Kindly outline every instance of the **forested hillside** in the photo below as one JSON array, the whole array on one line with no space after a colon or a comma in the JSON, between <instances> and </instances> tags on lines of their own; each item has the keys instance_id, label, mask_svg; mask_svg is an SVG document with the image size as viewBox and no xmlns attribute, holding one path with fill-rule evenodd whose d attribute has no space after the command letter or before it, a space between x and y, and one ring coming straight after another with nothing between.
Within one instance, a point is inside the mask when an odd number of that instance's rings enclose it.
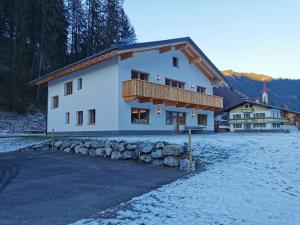
<instances>
[{"instance_id":1,"label":"forested hillside","mask_svg":"<svg viewBox=\"0 0 300 225\"><path fill-rule=\"evenodd\" d=\"M0 0L0 109L21 112L27 111L31 108L44 107L46 101L45 88L29 87L28 82L51 71L117 44L135 42L136 38L134 29L131 25L128 18L123 9L123 0L8 0Z\"/></svg>"},{"instance_id":2,"label":"forested hillside","mask_svg":"<svg viewBox=\"0 0 300 225\"><path fill-rule=\"evenodd\" d=\"M261 101L262 89L263 84L260 78L256 79L241 75L238 72L236 75L232 74L228 76L225 76L227 80L230 84L232 88L232 90L225 88L216 89L215 93L219 95L224 96L225 100L224 101L225 107L235 104L245 97L248 97L254 101L258 97ZM300 112L300 80L284 79L276 79L272 78L267 84L268 91L269 97L269 103L281 107L285 107Z\"/></svg>"}]
</instances>

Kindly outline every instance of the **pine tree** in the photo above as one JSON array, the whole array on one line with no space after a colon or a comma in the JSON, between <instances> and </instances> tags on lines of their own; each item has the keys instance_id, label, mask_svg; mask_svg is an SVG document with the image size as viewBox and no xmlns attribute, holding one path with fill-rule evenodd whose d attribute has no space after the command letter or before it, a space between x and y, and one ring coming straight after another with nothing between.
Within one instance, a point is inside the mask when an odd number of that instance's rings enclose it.
<instances>
[{"instance_id":1,"label":"pine tree","mask_svg":"<svg viewBox=\"0 0 300 225\"><path fill-rule=\"evenodd\" d=\"M130 23L128 18L123 8L121 8L120 17L120 42L123 43L132 43L136 42L136 38L135 31L131 24Z\"/></svg>"},{"instance_id":2,"label":"pine tree","mask_svg":"<svg viewBox=\"0 0 300 225\"><path fill-rule=\"evenodd\" d=\"M125 43L132 43L136 41L136 37L134 29L130 24L129 20L123 9L123 1L119 0L106 0L105 5L106 22L105 37L105 42L104 44L106 48L108 48L118 44Z\"/></svg>"},{"instance_id":3,"label":"pine tree","mask_svg":"<svg viewBox=\"0 0 300 225\"><path fill-rule=\"evenodd\" d=\"M86 28L85 11L84 13L83 5L81 0L69 0L67 1L68 9L68 15L69 27L68 31L69 35L69 61L72 62L80 59L84 57L84 49L83 51L84 45L84 32Z\"/></svg>"},{"instance_id":4,"label":"pine tree","mask_svg":"<svg viewBox=\"0 0 300 225\"><path fill-rule=\"evenodd\" d=\"M103 46L104 25L104 21L103 6L101 0L87 0L86 2L87 6L86 15L87 23L87 27L85 35L86 45L86 55L91 55L104 49Z\"/></svg>"}]
</instances>

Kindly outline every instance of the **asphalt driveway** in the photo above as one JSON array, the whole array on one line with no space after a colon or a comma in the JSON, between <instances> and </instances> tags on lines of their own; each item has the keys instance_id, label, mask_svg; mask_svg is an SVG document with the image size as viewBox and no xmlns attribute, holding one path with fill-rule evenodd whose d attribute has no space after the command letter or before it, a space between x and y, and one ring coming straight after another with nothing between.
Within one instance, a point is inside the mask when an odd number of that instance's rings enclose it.
<instances>
[{"instance_id":1,"label":"asphalt driveway","mask_svg":"<svg viewBox=\"0 0 300 225\"><path fill-rule=\"evenodd\" d=\"M0 225L39 225L37 224L46 225L67 224L83 218L87 218L100 211L127 201L136 196L143 194L181 177L184 173L176 170L151 166L133 162L125 161L117 161L61 152L32 152L28 153L14 152L0 154Z\"/></svg>"}]
</instances>

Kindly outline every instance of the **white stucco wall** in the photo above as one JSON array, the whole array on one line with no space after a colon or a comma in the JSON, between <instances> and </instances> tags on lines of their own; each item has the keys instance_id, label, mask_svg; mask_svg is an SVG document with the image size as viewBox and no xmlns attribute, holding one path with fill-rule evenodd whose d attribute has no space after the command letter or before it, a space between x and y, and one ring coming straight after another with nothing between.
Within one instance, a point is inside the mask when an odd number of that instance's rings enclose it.
<instances>
[{"instance_id":1,"label":"white stucco wall","mask_svg":"<svg viewBox=\"0 0 300 225\"><path fill-rule=\"evenodd\" d=\"M281 111L278 109L273 109L265 108L265 110L261 110L252 112L251 111L250 116L252 119L254 115L252 114L257 113L265 113L266 118L282 118L281 115ZM266 122L266 127L264 127L254 128L253 124L251 124L251 129L256 130L268 130L272 129L276 130L277 129L282 129L280 128L273 128L273 123L271 122ZM230 112L229 116L232 120L234 115L240 114L242 119L244 119L244 115L243 112L239 112L235 111L234 112ZM230 131L241 130L245 129L245 123L244 125L243 123L241 128L234 128L232 123L231 125L230 123Z\"/></svg>"},{"instance_id":2,"label":"white stucco wall","mask_svg":"<svg viewBox=\"0 0 300 225\"><path fill-rule=\"evenodd\" d=\"M132 57L125 60L119 59L119 90L122 90L122 80L131 80L131 70L135 70L145 72L149 74L149 81L165 85L165 78L168 78L180 81L185 82L185 89L187 90L196 91L197 84L206 88L206 94L213 94L213 89L207 77L194 65L189 63L188 59L179 51L174 50L160 54L158 50L154 50L136 54ZM166 117L165 112L168 111L187 112L186 125L193 126L197 126L197 113L202 114L207 114L208 118L206 130L212 131L214 128L213 115L213 111L207 111L182 108L172 107L168 107L161 105L154 105L151 103L140 103L137 101L126 102L123 100L121 92L119 92L119 126L120 130L174 130L174 125L166 125ZM131 124L131 107L142 108L150 109L150 124ZM173 67L172 62L172 56L179 58L179 68ZM156 114L157 107L161 108L161 114ZM192 117L192 112L196 113L196 117ZM191 83L194 83L194 88L191 88ZM160 80L157 80L158 73L160 76Z\"/></svg>"},{"instance_id":3,"label":"white stucco wall","mask_svg":"<svg viewBox=\"0 0 300 225\"><path fill-rule=\"evenodd\" d=\"M49 82L48 87L48 122L47 131L51 132L53 127L55 132L90 131L111 131L118 130L118 97L119 93L118 84L118 73L117 58L115 58L76 72L66 76ZM96 108L96 125L88 125L88 110ZM64 84L69 81L73 81L73 94L71 95L64 96ZM83 111L83 126L76 126L76 111ZM51 97L57 95L59 96L59 107L55 109L51 109ZM77 90L77 78L83 78L83 87L81 90ZM66 112L70 112L70 124L65 124Z\"/></svg>"}]
</instances>

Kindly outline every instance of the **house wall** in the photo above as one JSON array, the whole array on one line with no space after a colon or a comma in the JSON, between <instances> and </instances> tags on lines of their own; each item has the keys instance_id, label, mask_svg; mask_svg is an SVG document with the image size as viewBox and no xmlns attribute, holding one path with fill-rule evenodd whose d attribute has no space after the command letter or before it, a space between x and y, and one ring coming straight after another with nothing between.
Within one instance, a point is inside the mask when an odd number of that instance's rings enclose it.
<instances>
[{"instance_id":1,"label":"house wall","mask_svg":"<svg viewBox=\"0 0 300 225\"><path fill-rule=\"evenodd\" d=\"M265 117L268 118L282 118L281 114L281 110L277 109L268 108L263 106L257 105L253 105L251 109L253 109L254 110L250 113L250 117L253 118L253 114L256 113L265 113ZM273 122L262 122L262 121L258 119L259 120L251 120L251 124L250 125L252 130L277 130L281 128L274 128L273 126ZM246 109L243 104L240 106L239 106L230 110L230 119L233 119L233 116L239 114L241 115L242 119L244 119L244 112L241 110ZM235 128L233 124L234 123L230 123L230 131L237 131L246 129L245 124L246 124L246 120L243 124L242 122L242 127L240 128ZM254 127L253 123L264 123L267 125L264 127Z\"/></svg>"},{"instance_id":2,"label":"house wall","mask_svg":"<svg viewBox=\"0 0 300 225\"><path fill-rule=\"evenodd\" d=\"M118 84L118 73L117 58L114 58L79 71L55 80L49 82L48 87L48 124L47 131L51 132L53 128L55 132L62 132L103 131L114 131L118 130L118 97L119 93ZM96 108L96 125L88 125L88 110ZM65 96L64 93L64 84L69 81L73 81L73 94ZM76 111L83 111L83 126L76 126ZM51 109L51 98L56 95L59 95L59 107L55 109ZM81 90L77 90L77 78L83 78L83 87ZM65 124L66 112L70 112L70 124Z\"/></svg>"},{"instance_id":3,"label":"house wall","mask_svg":"<svg viewBox=\"0 0 300 225\"><path fill-rule=\"evenodd\" d=\"M149 73L149 82L161 84L165 85L165 78L168 78L180 81L185 82L185 89L187 90L196 91L196 86L198 85L206 87L206 93L213 95L213 89L211 84L207 77L195 66L189 63L188 59L178 50L173 50L160 54L158 50L154 50L135 54L133 57L123 60L119 59L119 90L122 90L122 81L131 79L131 70L136 70ZM192 126L198 126L197 118L197 113L202 114L208 114L208 126L203 130L210 131L214 130L213 112L209 111L172 107L168 107L161 105L154 105L151 103L140 103L137 101L125 102L122 97L122 93L119 91L119 126L121 131L133 130L138 131L172 131L175 129L174 125L166 125L166 111L187 112L187 125ZM150 109L150 124L131 124L131 107L142 108ZM179 68L173 67L172 62L172 56L179 58ZM161 114L156 113L158 106L161 110ZM192 118L192 112L194 112L196 116ZM157 80L157 75L160 75L160 80ZM194 83L194 88L191 88L191 83Z\"/></svg>"}]
</instances>

